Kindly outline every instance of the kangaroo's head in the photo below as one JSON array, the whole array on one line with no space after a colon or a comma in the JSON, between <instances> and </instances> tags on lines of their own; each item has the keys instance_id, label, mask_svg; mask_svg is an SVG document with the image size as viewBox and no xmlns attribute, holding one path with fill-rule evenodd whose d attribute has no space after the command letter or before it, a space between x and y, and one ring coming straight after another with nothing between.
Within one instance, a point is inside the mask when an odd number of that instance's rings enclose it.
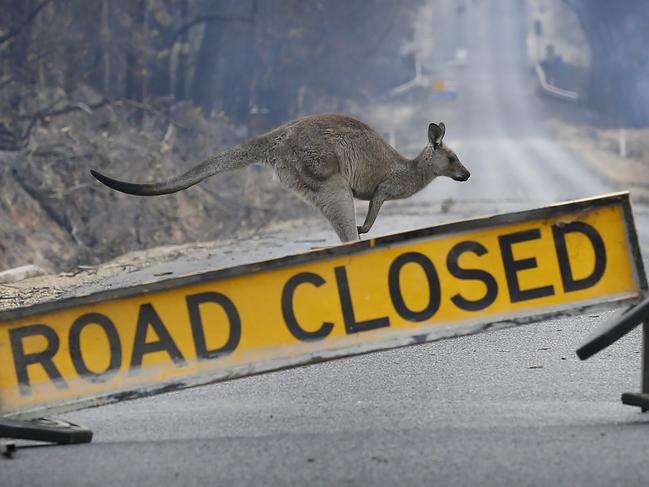
<instances>
[{"instance_id":1,"label":"kangaroo's head","mask_svg":"<svg viewBox=\"0 0 649 487\"><path fill-rule=\"evenodd\" d=\"M443 122L438 123L440 124L430 123L428 129L428 135L429 143L424 150L420 157L425 164L429 165L436 176L446 176L458 181L465 181L469 179L470 173L459 160L456 154L442 142L445 134L445 126Z\"/></svg>"}]
</instances>

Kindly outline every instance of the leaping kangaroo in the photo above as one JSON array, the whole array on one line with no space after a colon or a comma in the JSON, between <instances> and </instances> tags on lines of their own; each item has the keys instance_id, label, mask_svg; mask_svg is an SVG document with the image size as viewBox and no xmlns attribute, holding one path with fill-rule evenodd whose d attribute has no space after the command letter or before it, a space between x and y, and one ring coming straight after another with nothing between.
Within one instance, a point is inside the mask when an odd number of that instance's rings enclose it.
<instances>
[{"instance_id":1,"label":"leaping kangaroo","mask_svg":"<svg viewBox=\"0 0 649 487\"><path fill-rule=\"evenodd\" d=\"M342 242L358 240L360 234L369 232L383 203L387 200L407 198L422 189L438 176L446 176L458 181L465 181L471 176L453 151L442 142L446 125L431 123L428 128L428 143L419 155L413 159L403 157L371 128L362 122L347 116L335 114L325 114L302 117L223 151L207 159L183 174L163 182L141 184L119 181L92 170L92 175L108 187L129 194L147 196L173 193L187 188L217 173L247 166L253 163L264 163L272 167L279 181L322 212L331 224ZM353 198L370 201L368 213L362 226L356 226Z\"/></svg>"}]
</instances>

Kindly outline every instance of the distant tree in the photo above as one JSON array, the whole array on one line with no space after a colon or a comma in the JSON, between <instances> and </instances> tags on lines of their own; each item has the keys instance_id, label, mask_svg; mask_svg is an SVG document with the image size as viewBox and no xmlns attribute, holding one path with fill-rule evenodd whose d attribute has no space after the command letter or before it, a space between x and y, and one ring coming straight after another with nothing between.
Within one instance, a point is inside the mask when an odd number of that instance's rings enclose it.
<instances>
[{"instance_id":1,"label":"distant tree","mask_svg":"<svg viewBox=\"0 0 649 487\"><path fill-rule=\"evenodd\" d=\"M615 123L634 125L649 125L649 48L649 3L645 0L564 0L576 13L587 38L591 49L591 66L589 96L589 103L594 107L611 116Z\"/></svg>"},{"instance_id":2,"label":"distant tree","mask_svg":"<svg viewBox=\"0 0 649 487\"><path fill-rule=\"evenodd\" d=\"M404 72L399 53L403 38L411 34L413 7L422 3L416 0L397 2L386 0L351 0L344 2L324 2L317 0L267 0L260 7L260 21L256 26L254 74L251 96L255 105L263 105L270 110L276 123L304 111L318 110L320 100L335 100L338 110L346 99L360 99L384 90L402 76ZM235 49L236 54L248 52L244 49Z\"/></svg>"}]
</instances>

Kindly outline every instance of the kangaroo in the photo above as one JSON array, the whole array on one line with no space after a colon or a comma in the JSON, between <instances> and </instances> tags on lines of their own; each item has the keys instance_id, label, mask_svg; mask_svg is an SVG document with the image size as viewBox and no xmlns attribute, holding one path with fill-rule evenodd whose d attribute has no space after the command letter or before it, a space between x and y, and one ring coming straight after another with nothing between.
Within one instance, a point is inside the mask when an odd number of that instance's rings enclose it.
<instances>
[{"instance_id":1,"label":"kangaroo","mask_svg":"<svg viewBox=\"0 0 649 487\"><path fill-rule=\"evenodd\" d=\"M253 163L264 163L272 167L278 180L286 187L320 210L330 223L343 243L358 240L360 235L369 232L384 201L407 198L424 188L437 176L446 176L458 181L466 181L471 174L461 163L455 153L444 145L445 125L432 123L428 126L428 143L419 155L413 159L403 157L364 122L337 113L302 117L222 151L200 163L185 173L163 182L139 184L119 181L92 170L92 175L108 187L128 194L148 196L173 193L187 188L217 173L247 166ZM369 201L369 209L362 227L356 225L353 198Z\"/></svg>"}]
</instances>

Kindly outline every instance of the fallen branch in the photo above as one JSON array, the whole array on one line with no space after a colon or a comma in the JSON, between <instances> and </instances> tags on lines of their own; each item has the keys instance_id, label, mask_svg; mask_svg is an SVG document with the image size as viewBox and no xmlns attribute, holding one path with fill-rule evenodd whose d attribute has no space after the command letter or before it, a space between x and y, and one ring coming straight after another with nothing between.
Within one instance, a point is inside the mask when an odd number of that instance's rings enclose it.
<instances>
[{"instance_id":1,"label":"fallen branch","mask_svg":"<svg viewBox=\"0 0 649 487\"><path fill-rule=\"evenodd\" d=\"M80 102L75 102L56 110L52 109L62 100L57 100L49 105L49 106L30 115L24 115L18 118L24 120L30 120L30 121L26 129L22 135L15 135L16 141L19 142L22 147L24 147L34 127L38 122L48 118L64 115L76 111L83 111L89 114L91 114L94 110L110 104L109 100L105 98L96 104L87 104Z\"/></svg>"},{"instance_id":2,"label":"fallen branch","mask_svg":"<svg viewBox=\"0 0 649 487\"><path fill-rule=\"evenodd\" d=\"M72 102L64 107L55 110L53 109L62 99L55 101L46 108L40 110L30 115L24 115L19 118L22 120L41 120L45 118L60 116L76 111L83 111L88 114L92 114L94 110L98 109L110 104L110 100L103 98L100 102L93 104L88 104L81 102Z\"/></svg>"}]
</instances>

